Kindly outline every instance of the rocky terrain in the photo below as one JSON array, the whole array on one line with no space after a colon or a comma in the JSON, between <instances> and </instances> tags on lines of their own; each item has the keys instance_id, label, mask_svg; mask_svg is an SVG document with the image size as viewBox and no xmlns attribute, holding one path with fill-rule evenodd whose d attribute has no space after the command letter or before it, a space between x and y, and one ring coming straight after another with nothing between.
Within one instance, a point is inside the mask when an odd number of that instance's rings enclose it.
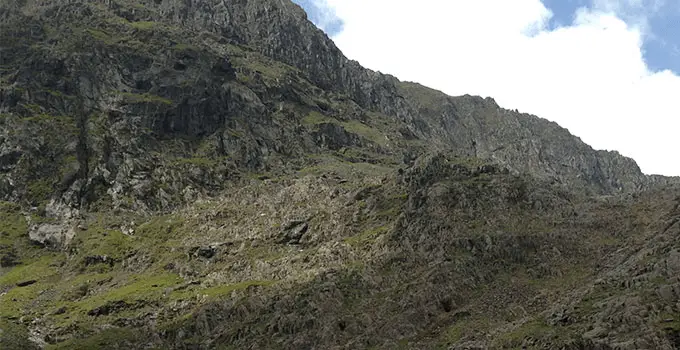
<instances>
[{"instance_id":1,"label":"rocky terrain","mask_svg":"<svg viewBox=\"0 0 680 350\"><path fill-rule=\"evenodd\" d=\"M680 347L680 184L677 178L644 175L633 160L612 152L594 150L554 122L501 108L493 100L470 96L452 97L420 85L368 70L343 56L328 37L308 21L303 10L288 0L177 1L0 0L0 348L5 349L634 349L674 349Z\"/></svg>"}]
</instances>

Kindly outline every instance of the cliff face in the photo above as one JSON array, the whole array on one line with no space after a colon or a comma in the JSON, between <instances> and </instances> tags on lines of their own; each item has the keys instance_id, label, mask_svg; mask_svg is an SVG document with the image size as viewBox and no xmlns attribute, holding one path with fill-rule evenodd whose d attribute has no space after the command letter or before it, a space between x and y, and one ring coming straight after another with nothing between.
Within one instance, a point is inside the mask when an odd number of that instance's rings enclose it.
<instances>
[{"instance_id":1,"label":"cliff face","mask_svg":"<svg viewBox=\"0 0 680 350\"><path fill-rule=\"evenodd\" d=\"M72 128L80 128L80 151L79 175L91 183L91 174L101 173L94 164L84 164L94 158L116 164L120 152L104 141L124 137L100 134L92 124L97 123L106 132L115 133L118 128L132 128L129 138L113 143L130 147L149 135L136 134L150 129L159 136L173 134L202 139L213 137L224 142L242 143L225 134L224 129L248 129L243 136L252 139L237 147L215 146L218 150L245 148L239 158L250 167L266 166L263 153L286 156L298 148L295 144L306 135L294 126L283 136L279 126L272 127L276 113L288 112L298 119L311 112L363 122L367 113L378 113L395 125L392 140L415 139L421 141L426 149L451 150L460 154L493 159L519 172L528 172L601 193L638 190L644 188L650 181L631 160L612 153L595 151L557 125L538 118L501 109L492 101L468 96L453 98L415 84L399 82L392 77L369 71L346 59L327 37L310 23L298 6L286 1L209 1L197 3L174 1L149 2L139 6L124 2L71 2L57 4L35 1L5 11L3 77L2 110L26 116L42 113L68 117ZM16 150L3 152L3 168L12 167L11 160L18 160ZM409 147L390 145L389 151L412 153ZM50 149L61 155L64 145L49 145ZM144 151L145 145L138 145L137 151ZM377 125L376 132L387 132ZM130 179L130 173L120 177Z\"/></svg>"},{"instance_id":2,"label":"cliff face","mask_svg":"<svg viewBox=\"0 0 680 350\"><path fill-rule=\"evenodd\" d=\"M306 19L304 11L288 0L190 1L55 1L15 0L0 2L0 201L0 345L7 347L102 348L213 348L230 345L236 348L434 348L475 348L555 345L592 348L615 346L669 348L677 345L675 254L671 237L677 234L677 179L643 175L634 161L615 152L596 151L553 122L500 108L493 100L470 96L454 97L366 69L344 57L331 40ZM620 301L637 305L634 314L618 308Z\"/></svg>"},{"instance_id":3,"label":"cliff face","mask_svg":"<svg viewBox=\"0 0 680 350\"><path fill-rule=\"evenodd\" d=\"M422 138L428 139L444 148L451 148L485 157L493 157L522 171L529 171L563 179L580 178L579 182L592 185L605 192L642 189L648 181L633 161L614 153L596 152L556 124L527 115L522 115L501 109L491 100L484 100L473 97L452 98L417 84L402 83L392 77L370 71L347 59L326 36L311 24L297 6L288 2L268 1L247 1L236 4L207 5L208 13L188 6L172 8L170 17L181 23L193 22L193 28L207 28L237 42L252 46L265 55L298 68L316 85L323 89L346 94L363 108L385 114L406 122L408 128ZM191 20L187 13L195 13Z\"/></svg>"}]
</instances>

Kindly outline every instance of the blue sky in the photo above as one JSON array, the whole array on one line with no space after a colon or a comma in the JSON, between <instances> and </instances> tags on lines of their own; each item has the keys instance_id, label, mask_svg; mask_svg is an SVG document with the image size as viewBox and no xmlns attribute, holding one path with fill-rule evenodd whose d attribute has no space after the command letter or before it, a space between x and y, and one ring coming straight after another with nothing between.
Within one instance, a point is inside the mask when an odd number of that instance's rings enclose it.
<instances>
[{"instance_id":1,"label":"blue sky","mask_svg":"<svg viewBox=\"0 0 680 350\"><path fill-rule=\"evenodd\" d=\"M636 4L631 5L622 0L624 4L618 14L630 24L634 24L641 20L645 21L646 28L642 46L644 58L649 68L656 71L666 69L672 70L676 73L680 73L680 2L676 1L639 1L628 1ZM543 4L554 14L549 23L550 28L572 25L576 12L581 8L594 6L592 0L542 0Z\"/></svg>"},{"instance_id":2,"label":"blue sky","mask_svg":"<svg viewBox=\"0 0 680 350\"><path fill-rule=\"evenodd\" d=\"M335 13L334 9L328 5L324 0L292 0L302 7L307 12L309 20L325 31L330 37L340 33L343 29L343 21Z\"/></svg>"},{"instance_id":3,"label":"blue sky","mask_svg":"<svg viewBox=\"0 0 680 350\"><path fill-rule=\"evenodd\" d=\"M680 0L294 0L307 11L310 19L327 33L346 56L373 70L391 74L402 80L415 81L454 96L468 94L494 98L502 107L536 115L556 122L596 149L615 150L636 160L644 173L680 176L680 162L671 161L680 147L680 102Z\"/></svg>"},{"instance_id":4,"label":"blue sky","mask_svg":"<svg viewBox=\"0 0 680 350\"><path fill-rule=\"evenodd\" d=\"M623 6L621 16L631 24L636 23L637 11L642 7L647 7L649 12L645 13L645 18L647 27L642 48L645 61L650 69L657 71L667 69L680 74L680 1L674 0L667 0L663 1L655 0L653 6L649 5L650 1L640 0L619 1L640 4ZM292 0L303 8L308 14L309 19L326 32L331 37L341 33L344 27L344 22L326 0ZM579 8L593 8L598 1L590 0L541 0L545 7L551 11L553 15L549 22L550 29L571 25ZM655 7L654 11L649 11L649 7Z\"/></svg>"}]
</instances>

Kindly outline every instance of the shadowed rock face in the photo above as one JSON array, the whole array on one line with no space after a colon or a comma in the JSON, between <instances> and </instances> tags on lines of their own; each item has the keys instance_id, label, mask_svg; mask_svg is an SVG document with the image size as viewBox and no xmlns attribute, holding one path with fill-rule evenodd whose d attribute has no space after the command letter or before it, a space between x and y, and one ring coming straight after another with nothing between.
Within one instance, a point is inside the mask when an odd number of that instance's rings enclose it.
<instances>
[{"instance_id":1,"label":"shadowed rock face","mask_svg":"<svg viewBox=\"0 0 680 350\"><path fill-rule=\"evenodd\" d=\"M598 191L611 192L639 190L649 182L633 161L614 152L596 152L556 124L527 115L521 115L500 109L493 100L474 97L451 98L423 87L401 83L392 77L370 71L347 59L323 33L315 28L297 6L289 2L269 1L245 1L237 3L206 5L199 9L186 4L178 5L173 4L161 5L167 16L180 23L194 23L194 28L211 30L235 41L251 45L264 54L298 68L315 84L323 89L347 94L361 106L406 121L410 129L421 131L421 137L443 143L442 147L465 151L481 157L493 157L521 171L530 171L558 177L579 178L578 182L595 185Z\"/></svg>"},{"instance_id":2,"label":"shadowed rock face","mask_svg":"<svg viewBox=\"0 0 680 350\"><path fill-rule=\"evenodd\" d=\"M366 112L382 114L399 129L393 140L416 138L426 143L425 149L450 150L460 155L492 159L518 172L526 172L603 194L644 189L651 181L631 160L615 153L595 151L555 124L535 117L511 112L498 107L493 100L467 96L453 98L415 84L402 83L392 77L366 70L348 59L307 19L302 9L288 1L209 1L198 3L165 0L136 6L116 1L103 5L98 2L27 2L22 11L3 9L6 18L3 50L4 82L0 109L24 116L42 113L64 116L80 143L44 146L59 154L80 153L78 175L62 181L68 183L81 178L92 183L91 174L101 172L93 165L105 161L119 169L120 152L144 152L164 138L179 136L199 141L212 137L217 139L216 149L223 154L240 148L240 164L250 168L267 167L271 155L296 156L310 148L299 144L307 135L288 120L273 120L278 111L298 116L312 110L345 119L364 121ZM348 135L338 143L317 133L314 137L322 148L337 148L358 143ZM4 144L2 168L10 169L22 150L13 149L15 141ZM391 144L390 151L410 153L410 146ZM223 132L228 128L242 130L240 141ZM237 79L237 73L252 73L255 78L247 82ZM331 124L320 130L342 136ZM327 99L346 96L341 106ZM283 111L288 102L296 105L293 111ZM348 101L354 105L352 113L344 108ZM238 55L243 64L231 62Z\"/></svg>"},{"instance_id":3,"label":"shadowed rock face","mask_svg":"<svg viewBox=\"0 0 680 350\"><path fill-rule=\"evenodd\" d=\"M23 1L0 2L0 330L0 347L113 348L386 348L564 348L571 349L647 348L672 349L678 345L677 270L677 179L642 174L634 161L615 152L596 151L553 122L500 108L492 99L469 96L454 97L366 69L344 57L329 38L308 21L302 9L287 0L200 1Z\"/></svg>"}]
</instances>

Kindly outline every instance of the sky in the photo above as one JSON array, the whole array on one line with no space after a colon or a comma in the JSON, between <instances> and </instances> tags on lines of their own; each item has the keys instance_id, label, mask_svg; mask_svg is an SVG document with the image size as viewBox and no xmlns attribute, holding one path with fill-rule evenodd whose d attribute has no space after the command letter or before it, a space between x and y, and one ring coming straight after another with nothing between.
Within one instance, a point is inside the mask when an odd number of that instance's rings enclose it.
<instances>
[{"instance_id":1,"label":"sky","mask_svg":"<svg viewBox=\"0 0 680 350\"><path fill-rule=\"evenodd\" d=\"M307 11L309 18L329 35L348 58L356 60L368 68L393 75L402 80L418 82L454 96L468 94L494 98L500 106L555 121L596 149L614 150L635 159L644 173L680 176L680 162L674 156L680 149L680 0L368 0L294 0Z\"/></svg>"}]
</instances>

